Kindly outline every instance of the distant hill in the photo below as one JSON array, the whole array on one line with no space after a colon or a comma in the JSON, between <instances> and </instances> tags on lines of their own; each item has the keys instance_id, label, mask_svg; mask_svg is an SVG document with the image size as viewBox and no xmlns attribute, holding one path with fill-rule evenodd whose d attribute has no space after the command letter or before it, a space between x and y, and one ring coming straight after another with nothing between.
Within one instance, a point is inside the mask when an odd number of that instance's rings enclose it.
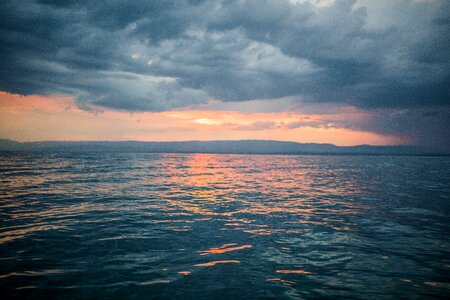
<instances>
[{"instance_id":1,"label":"distant hill","mask_svg":"<svg viewBox=\"0 0 450 300\"><path fill-rule=\"evenodd\" d=\"M12 151L23 150L21 149L25 147L23 146L26 144L18 142L4 139L0 139L0 151Z\"/></svg>"},{"instance_id":2,"label":"distant hill","mask_svg":"<svg viewBox=\"0 0 450 300\"><path fill-rule=\"evenodd\" d=\"M29 142L23 143L7 140L0 140L0 151L26 151L77 152L81 151L96 152L139 152L162 153L212 153L235 154L326 154L330 155L347 154L374 155L436 155L441 154L422 148L415 146L376 146L364 145L344 147L331 144L305 143L290 142L266 140L243 140L221 141L192 141L170 142L111 141L83 141L71 142L59 141Z\"/></svg>"}]
</instances>

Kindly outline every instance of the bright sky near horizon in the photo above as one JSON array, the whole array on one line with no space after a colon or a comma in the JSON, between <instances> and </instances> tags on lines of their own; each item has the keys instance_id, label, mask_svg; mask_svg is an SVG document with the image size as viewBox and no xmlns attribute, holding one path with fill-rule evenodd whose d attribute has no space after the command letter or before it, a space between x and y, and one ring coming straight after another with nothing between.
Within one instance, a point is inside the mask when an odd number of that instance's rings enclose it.
<instances>
[{"instance_id":1,"label":"bright sky near horizon","mask_svg":"<svg viewBox=\"0 0 450 300\"><path fill-rule=\"evenodd\" d=\"M276 0L230 0L110 1L106 2L86 1L33 0L19 1L7 0L0 10L0 138L22 141L55 140L139 140L148 141L262 139L327 143L339 145L371 144L375 145L414 144L449 150L450 106L450 1L444 0Z\"/></svg>"},{"instance_id":2,"label":"bright sky near horizon","mask_svg":"<svg viewBox=\"0 0 450 300\"><path fill-rule=\"evenodd\" d=\"M65 96L23 96L0 93L0 125L2 137L19 141L66 140L130 140L153 141L197 140L264 139L305 142L332 143L338 145L354 145L363 142L375 145L400 144L406 142L397 136L390 136L357 130L348 129L338 124L351 120L370 119L370 115L350 107L328 114L303 114L292 112L245 113L238 111L195 109L176 110L164 112L131 112L108 110L101 110L97 107L91 107L92 111L78 108L73 98Z\"/></svg>"}]
</instances>

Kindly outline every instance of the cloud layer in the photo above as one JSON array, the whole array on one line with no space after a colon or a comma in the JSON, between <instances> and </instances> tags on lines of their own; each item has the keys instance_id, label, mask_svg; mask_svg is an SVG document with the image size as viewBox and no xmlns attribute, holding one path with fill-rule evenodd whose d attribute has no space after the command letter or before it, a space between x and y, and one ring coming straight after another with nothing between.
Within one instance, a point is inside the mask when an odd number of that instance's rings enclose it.
<instances>
[{"instance_id":1,"label":"cloud layer","mask_svg":"<svg viewBox=\"0 0 450 300\"><path fill-rule=\"evenodd\" d=\"M76 98L80 107L87 109L93 104L107 108L129 111L163 111L205 103L212 99L231 102L289 97L299 103L327 103L335 105L349 105L368 110L391 110L387 115L393 117L393 112L403 111L403 117L376 120L370 124L357 124L381 132L417 130L408 125L408 118L418 117L422 123L431 118L436 127L449 125L448 110L450 103L450 1L442 0L338 0L334 1L280 0L220 0L124 1L114 0L108 1L6 0L0 12L0 90L20 94L66 94ZM270 127L270 123L260 123L257 128ZM444 110L445 114L432 118Z\"/></svg>"},{"instance_id":2,"label":"cloud layer","mask_svg":"<svg viewBox=\"0 0 450 300\"><path fill-rule=\"evenodd\" d=\"M108 107L129 110L163 110L205 101L209 98L230 101L297 96L302 99L324 102L342 102L362 107L396 107L447 103L449 98L449 76L450 6L448 1L363 1L347 0L337 1L325 6L317 6L307 1L290 2L281 0L213 1L132 1L57 1L44 0L40 1L8 1L3 7L1 17L2 62L1 87L5 91L20 93L65 93L77 96L80 101L93 102Z\"/></svg>"}]
</instances>

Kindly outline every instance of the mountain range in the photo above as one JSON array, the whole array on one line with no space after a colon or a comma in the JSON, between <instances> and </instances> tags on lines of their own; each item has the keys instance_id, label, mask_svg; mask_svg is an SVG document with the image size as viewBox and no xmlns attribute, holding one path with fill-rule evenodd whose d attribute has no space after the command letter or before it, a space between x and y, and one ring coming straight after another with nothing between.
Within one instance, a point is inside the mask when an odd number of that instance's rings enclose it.
<instances>
[{"instance_id":1,"label":"mountain range","mask_svg":"<svg viewBox=\"0 0 450 300\"><path fill-rule=\"evenodd\" d=\"M96 152L138 152L161 153L210 153L233 154L309 154L344 155L440 155L448 153L439 153L422 147L405 145L385 146L360 145L356 146L338 146L331 144L287 142L283 141L263 140L237 140L215 141L188 141L166 142L119 141L53 141L31 142L18 142L4 139L0 141L0 151L26 151L77 152L81 151Z\"/></svg>"}]
</instances>

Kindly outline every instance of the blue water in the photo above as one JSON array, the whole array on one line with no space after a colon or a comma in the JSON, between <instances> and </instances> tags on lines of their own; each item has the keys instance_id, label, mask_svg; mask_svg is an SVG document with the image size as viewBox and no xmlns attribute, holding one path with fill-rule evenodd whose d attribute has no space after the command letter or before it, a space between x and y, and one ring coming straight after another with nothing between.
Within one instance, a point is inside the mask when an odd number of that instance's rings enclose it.
<instances>
[{"instance_id":1,"label":"blue water","mask_svg":"<svg viewBox=\"0 0 450 300\"><path fill-rule=\"evenodd\" d=\"M113 298L122 299L257 299L264 298L293 299L403 299L444 298L450 295L450 157L329 156L288 156L119 153L11 154L3 153L0 157L0 292L1 298L89 299Z\"/></svg>"}]
</instances>

